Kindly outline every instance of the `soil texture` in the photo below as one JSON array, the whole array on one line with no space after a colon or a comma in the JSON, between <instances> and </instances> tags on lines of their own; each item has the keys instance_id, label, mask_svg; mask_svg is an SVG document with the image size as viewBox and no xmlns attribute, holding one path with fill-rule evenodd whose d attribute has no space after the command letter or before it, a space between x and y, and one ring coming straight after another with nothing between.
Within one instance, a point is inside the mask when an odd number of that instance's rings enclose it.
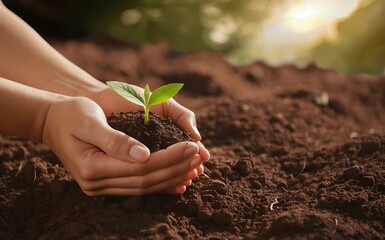
<instances>
[{"instance_id":1,"label":"soil texture","mask_svg":"<svg viewBox=\"0 0 385 240\"><path fill-rule=\"evenodd\" d=\"M140 197L87 197L69 175L55 155L44 145L9 136L0 136L0 239L293 239L385 239L385 76L343 76L333 71L320 69L313 64L302 70L289 65L273 68L259 62L244 66L234 66L226 62L222 56L213 52L178 53L171 51L163 44L134 46L106 38L92 37L82 40L52 41L53 45L63 54L102 81L119 80L143 86L148 83L154 88L170 82L184 82L185 86L175 99L196 113L198 126L203 137L202 142L211 152L211 160L204 165L207 176L199 176L183 195L152 194ZM130 118L124 123L113 120L118 128L126 128Z\"/></svg>"},{"instance_id":2,"label":"soil texture","mask_svg":"<svg viewBox=\"0 0 385 240\"><path fill-rule=\"evenodd\" d=\"M149 119L147 125L144 125L144 111L138 112L129 112L113 113L111 116L107 117L108 124L113 128L122 132L123 132L139 141L144 144L149 148L150 152L154 152L159 150L164 149L173 144L184 141L194 141L187 132L182 130L172 122L170 118L165 118L155 114L151 112L149 114Z\"/></svg>"}]
</instances>

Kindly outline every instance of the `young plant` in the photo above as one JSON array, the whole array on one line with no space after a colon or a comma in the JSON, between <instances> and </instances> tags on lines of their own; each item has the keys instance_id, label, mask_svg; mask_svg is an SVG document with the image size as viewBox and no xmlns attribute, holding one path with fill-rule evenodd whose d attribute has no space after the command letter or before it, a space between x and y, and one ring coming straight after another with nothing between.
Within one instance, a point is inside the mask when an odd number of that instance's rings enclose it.
<instances>
[{"instance_id":1,"label":"young plant","mask_svg":"<svg viewBox=\"0 0 385 240\"><path fill-rule=\"evenodd\" d=\"M184 84L180 83L173 83L162 86L153 91L153 93L150 93L149 85L147 83L144 89L143 97L132 87L126 83L115 81L108 81L106 84L114 90L114 91L127 100L135 104L142 106L144 109L144 125L148 124L149 115L150 107L161 103L165 102L177 94Z\"/></svg>"}]
</instances>

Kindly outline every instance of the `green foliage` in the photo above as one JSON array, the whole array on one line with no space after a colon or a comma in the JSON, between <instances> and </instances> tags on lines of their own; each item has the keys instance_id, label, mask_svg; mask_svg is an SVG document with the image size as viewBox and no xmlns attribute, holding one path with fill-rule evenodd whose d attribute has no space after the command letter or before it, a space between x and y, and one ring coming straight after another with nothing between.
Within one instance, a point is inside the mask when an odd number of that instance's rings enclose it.
<instances>
[{"instance_id":1,"label":"green foliage","mask_svg":"<svg viewBox=\"0 0 385 240\"><path fill-rule=\"evenodd\" d=\"M172 48L183 51L190 51L208 49L219 50L223 52L228 52L233 50L242 45L248 37L258 29L260 21L269 14L269 11L273 5L283 1L281 0L240 0L236 1L224 0L219 1L215 0L200 1L186 0L144 0L136 3L131 1L127 2L126 8L117 13L120 18L110 21L111 24L104 29L114 36L119 38L126 39L132 42L155 42L164 41L168 43Z\"/></svg>"},{"instance_id":2,"label":"green foliage","mask_svg":"<svg viewBox=\"0 0 385 240\"><path fill-rule=\"evenodd\" d=\"M282 49L266 46L258 42L262 28L269 16L281 6L291 6L302 4L303 1L275 0L207 0L203 1L189 0L105 0L81 1L74 0L60 1L34 0L32 5L29 1L17 0L2 0L9 8L18 4L23 7L18 13L26 12L22 18L35 27L40 24L49 24L39 30L52 35L52 31L60 31L63 35L67 30L69 35L79 33L100 32L105 33L114 37L136 43L144 43L165 42L172 48L180 51L213 50L223 53L227 59L236 64L246 64L256 59L267 60L266 56L275 56L282 58L287 55ZM385 8L385 0L360 0L367 3L351 16L338 24L338 39L332 41L325 39L312 49L305 48L296 50L296 59L292 59L290 63L296 63L303 66L310 62L315 62L322 67L334 69L340 72L350 74L363 73L380 74L384 72L385 52L385 23L383 15ZM282 41L287 37L283 33Z\"/></svg>"},{"instance_id":3,"label":"green foliage","mask_svg":"<svg viewBox=\"0 0 385 240\"><path fill-rule=\"evenodd\" d=\"M378 74L383 74L385 69L385 23L384 19L385 1L381 0L374 0L369 4L356 12L350 17L338 24L339 40L335 42L331 41L326 41L314 48L312 53L316 60L317 64L322 67L334 69L346 74L357 74L361 73Z\"/></svg>"},{"instance_id":4,"label":"green foliage","mask_svg":"<svg viewBox=\"0 0 385 240\"><path fill-rule=\"evenodd\" d=\"M51 22L53 26L52 30L65 31L75 30L79 32L103 32L118 38L137 43L152 42L166 42L174 49L182 51L190 51L206 49L217 50L225 53L230 52L244 45L260 27L261 20L265 18L275 6L287 0L207 0L203 1L187 0L118 0L106 1L102 0L84 1L71 0L63 1L55 1L37 0L32 4L25 5L26 12L34 11L37 19L42 19L44 23ZM21 0L15 0L18 2L25 3ZM7 0L13 4L15 1Z\"/></svg>"},{"instance_id":5,"label":"green foliage","mask_svg":"<svg viewBox=\"0 0 385 240\"><path fill-rule=\"evenodd\" d=\"M179 83L173 83L162 86L158 88L152 93L150 91L149 86L147 83L144 89L143 97L132 87L126 83L115 81L108 81L106 84L114 90L114 91L127 100L135 104L142 106L144 109L144 124L147 125L148 123L150 107L165 102L176 95L183 86L185 84Z\"/></svg>"}]
</instances>

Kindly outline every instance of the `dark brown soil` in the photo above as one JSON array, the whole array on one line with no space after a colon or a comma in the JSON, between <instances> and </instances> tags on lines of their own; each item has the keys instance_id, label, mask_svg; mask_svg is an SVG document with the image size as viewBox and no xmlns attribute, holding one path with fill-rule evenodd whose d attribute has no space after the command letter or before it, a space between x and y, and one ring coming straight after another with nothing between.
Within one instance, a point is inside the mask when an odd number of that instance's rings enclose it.
<instances>
[{"instance_id":1,"label":"dark brown soil","mask_svg":"<svg viewBox=\"0 0 385 240\"><path fill-rule=\"evenodd\" d=\"M66 56L101 80L122 80L143 86L148 83L154 87L171 82L185 82L185 87L176 99L195 112L204 143L211 153L212 158L205 166L208 177L200 176L182 196L155 194L142 197L87 197L66 172L60 162L46 146L7 136L0 136L0 239L385 239L385 77L354 76L346 77L329 70L322 70L312 65L303 70L290 66L273 68L259 62L244 66L231 66L218 54L206 52L179 54L171 51L164 45L131 46L109 40L93 38L79 41L54 42L54 46Z\"/></svg>"},{"instance_id":2,"label":"dark brown soil","mask_svg":"<svg viewBox=\"0 0 385 240\"><path fill-rule=\"evenodd\" d=\"M183 131L172 122L170 118L164 118L158 115L154 114L150 112L148 121L147 125L144 125L144 118L143 111L139 112L128 112L114 113L107 118L108 123L111 127L115 129L123 132L139 141L144 144L149 148L150 152L154 152L159 150L164 149L173 144L184 141L194 141L187 132Z\"/></svg>"}]
</instances>

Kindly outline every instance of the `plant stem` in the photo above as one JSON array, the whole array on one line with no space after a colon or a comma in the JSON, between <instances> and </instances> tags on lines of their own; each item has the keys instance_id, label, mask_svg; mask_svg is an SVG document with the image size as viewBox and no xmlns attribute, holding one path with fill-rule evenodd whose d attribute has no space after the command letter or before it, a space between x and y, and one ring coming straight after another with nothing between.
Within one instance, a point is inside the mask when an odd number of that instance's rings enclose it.
<instances>
[{"instance_id":1,"label":"plant stem","mask_svg":"<svg viewBox=\"0 0 385 240\"><path fill-rule=\"evenodd\" d=\"M149 107L146 106L145 108L144 117L144 125L147 125L148 124L149 116Z\"/></svg>"}]
</instances>

